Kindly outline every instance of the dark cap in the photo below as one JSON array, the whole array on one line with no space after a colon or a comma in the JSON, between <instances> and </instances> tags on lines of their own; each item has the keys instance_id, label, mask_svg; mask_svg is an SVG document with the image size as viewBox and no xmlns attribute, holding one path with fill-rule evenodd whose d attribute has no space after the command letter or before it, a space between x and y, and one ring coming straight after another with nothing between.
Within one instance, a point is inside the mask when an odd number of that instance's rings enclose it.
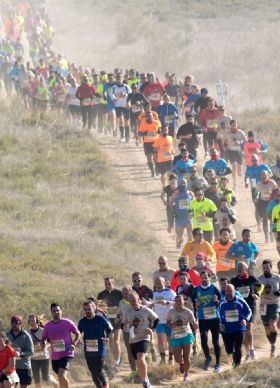
<instances>
[{"instance_id":1,"label":"dark cap","mask_svg":"<svg viewBox=\"0 0 280 388\"><path fill-rule=\"evenodd\" d=\"M23 322L23 318L19 315L13 315L11 318L11 323L22 324Z\"/></svg>"},{"instance_id":2,"label":"dark cap","mask_svg":"<svg viewBox=\"0 0 280 388\"><path fill-rule=\"evenodd\" d=\"M208 93L208 89L206 88L202 88L201 90L201 94L205 94Z\"/></svg>"},{"instance_id":3,"label":"dark cap","mask_svg":"<svg viewBox=\"0 0 280 388\"><path fill-rule=\"evenodd\" d=\"M254 133L251 129L249 132L248 130L248 137L254 137Z\"/></svg>"}]
</instances>

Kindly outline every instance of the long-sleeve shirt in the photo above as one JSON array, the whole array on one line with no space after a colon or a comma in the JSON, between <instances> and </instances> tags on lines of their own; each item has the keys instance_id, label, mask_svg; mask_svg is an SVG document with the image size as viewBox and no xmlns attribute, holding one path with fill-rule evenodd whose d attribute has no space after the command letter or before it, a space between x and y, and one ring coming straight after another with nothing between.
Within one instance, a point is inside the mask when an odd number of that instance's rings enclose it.
<instances>
[{"instance_id":1,"label":"long-sleeve shirt","mask_svg":"<svg viewBox=\"0 0 280 388\"><path fill-rule=\"evenodd\" d=\"M246 326L242 326L240 322L244 320L249 321L250 317L251 317L252 313L250 308L245 300L239 297L235 296L232 301L226 298L222 299L219 305L220 311L220 320L222 325L224 325L224 332L229 333L239 331L246 331Z\"/></svg>"},{"instance_id":2,"label":"long-sleeve shirt","mask_svg":"<svg viewBox=\"0 0 280 388\"><path fill-rule=\"evenodd\" d=\"M7 336L10 341L13 348L20 353L20 358L16 359L16 368L19 369L30 369L31 367L31 363L30 358L34 351L32 338L28 332L24 330L21 330L19 334L16 336L14 334L11 329L11 331L7 332Z\"/></svg>"}]
</instances>

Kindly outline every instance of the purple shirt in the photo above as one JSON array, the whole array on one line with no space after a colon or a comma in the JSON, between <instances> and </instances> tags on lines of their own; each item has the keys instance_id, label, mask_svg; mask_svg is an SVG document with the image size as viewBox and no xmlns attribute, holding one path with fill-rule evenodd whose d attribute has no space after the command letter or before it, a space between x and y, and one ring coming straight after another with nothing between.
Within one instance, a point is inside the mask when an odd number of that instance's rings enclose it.
<instances>
[{"instance_id":1,"label":"purple shirt","mask_svg":"<svg viewBox=\"0 0 280 388\"><path fill-rule=\"evenodd\" d=\"M64 357L74 357L74 351L68 349L73 342L72 341L71 333L78 333L78 329L74 322L68 319L63 318L58 322L49 321L45 326L42 334L42 338L47 339L51 344L52 356L52 360L58 360Z\"/></svg>"}]
</instances>

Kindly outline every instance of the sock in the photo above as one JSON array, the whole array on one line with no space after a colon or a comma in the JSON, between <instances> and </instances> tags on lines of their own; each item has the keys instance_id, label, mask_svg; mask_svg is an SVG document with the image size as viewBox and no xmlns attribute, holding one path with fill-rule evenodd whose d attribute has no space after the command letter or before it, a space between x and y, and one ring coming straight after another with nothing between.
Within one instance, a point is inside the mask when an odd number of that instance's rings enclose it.
<instances>
[{"instance_id":1,"label":"sock","mask_svg":"<svg viewBox=\"0 0 280 388\"><path fill-rule=\"evenodd\" d=\"M120 128L120 134L122 139L124 136L124 127L120 127L119 130Z\"/></svg>"}]
</instances>

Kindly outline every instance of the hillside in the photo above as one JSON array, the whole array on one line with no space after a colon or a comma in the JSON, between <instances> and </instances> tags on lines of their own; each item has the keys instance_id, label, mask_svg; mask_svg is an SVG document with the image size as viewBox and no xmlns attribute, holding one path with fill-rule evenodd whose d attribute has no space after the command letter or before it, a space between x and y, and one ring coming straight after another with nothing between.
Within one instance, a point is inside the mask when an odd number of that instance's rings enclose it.
<instances>
[{"instance_id":1,"label":"hillside","mask_svg":"<svg viewBox=\"0 0 280 388\"><path fill-rule=\"evenodd\" d=\"M0 253L1 278L0 296L5 302L1 308L1 317L6 325L11 314L17 312L25 316L30 313L49 313L49 305L53 300L62 304L66 314L75 319L80 318L82 300L87 296L94 295L103 288L103 277L109 275L115 277L117 285L127 284L137 264L145 275L148 271L146 264L149 260L157 258L156 241L152 232L145 229L140 209L135 209L132 202L127 197L116 176L102 151L90 137L82 134L80 130L68 126L63 118L56 117L54 113L43 122L37 123L31 115L18 109L16 115L12 108L15 100L10 108L1 108L0 123Z\"/></svg>"}]
</instances>

